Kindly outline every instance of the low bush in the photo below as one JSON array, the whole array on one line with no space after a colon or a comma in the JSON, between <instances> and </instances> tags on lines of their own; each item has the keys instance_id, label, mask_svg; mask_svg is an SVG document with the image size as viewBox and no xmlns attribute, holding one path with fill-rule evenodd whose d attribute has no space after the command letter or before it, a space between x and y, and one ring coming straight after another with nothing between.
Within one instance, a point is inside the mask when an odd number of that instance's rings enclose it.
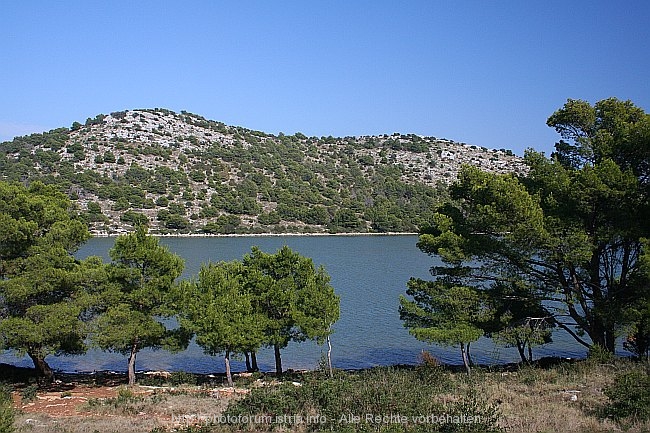
<instances>
[{"instance_id":1,"label":"low bush","mask_svg":"<svg viewBox=\"0 0 650 433\"><path fill-rule=\"evenodd\" d=\"M246 397L231 404L223 415L240 428L252 428L257 431L265 430L270 431L280 428L313 431L363 432L367 431L380 432L469 431L492 432L502 431L497 424L499 413L497 407L482 396L472 392L464 392L452 398L445 392L450 386L448 377L435 369L377 368L352 374L344 373L331 379L306 378L301 384L285 383L279 386L256 388Z\"/></svg>"},{"instance_id":2,"label":"low bush","mask_svg":"<svg viewBox=\"0 0 650 433\"><path fill-rule=\"evenodd\" d=\"M605 415L624 424L642 422L650 420L650 374L648 370L650 366L647 366L645 370L637 370L626 372L617 376L616 377L613 384L605 388L604 392L610 401L605 410Z\"/></svg>"},{"instance_id":3,"label":"low bush","mask_svg":"<svg viewBox=\"0 0 650 433\"><path fill-rule=\"evenodd\" d=\"M197 378L194 374L182 371L172 372L169 381L171 384L176 386L181 384L192 385L197 385Z\"/></svg>"},{"instance_id":4,"label":"low bush","mask_svg":"<svg viewBox=\"0 0 650 433\"><path fill-rule=\"evenodd\" d=\"M11 389L8 385L0 384L0 433L10 433L14 431L14 419L15 415L14 410L12 406Z\"/></svg>"},{"instance_id":5,"label":"low bush","mask_svg":"<svg viewBox=\"0 0 650 433\"><path fill-rule=\"evenodd\" d=\"M21 399L24 401L31 401L35 400L37 396L38 386L39 385L34 384L30 384L25 387L21 392Z\"/></svg>"}]
</instances>

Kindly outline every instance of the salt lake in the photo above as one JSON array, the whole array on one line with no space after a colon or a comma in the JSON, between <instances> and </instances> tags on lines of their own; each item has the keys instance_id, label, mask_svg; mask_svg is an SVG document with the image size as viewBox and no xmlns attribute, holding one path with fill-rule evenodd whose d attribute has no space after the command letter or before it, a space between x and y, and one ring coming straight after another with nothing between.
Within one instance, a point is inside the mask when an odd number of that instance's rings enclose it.
<instances>
[{"instance_id":1,"label":"salt lake","mask_svg":"<svg viewBox=\"0 0 650 433\"><path fill-rule=\"evenodd\" d=\"M267 252L274 252L284 245L305 256L312 258L316 265L322 265L331 277L331 284L341 299L341 319L334 325L332 358L335 368L356 369L382 365L415 364L423 350L427 350L444 363L461 364L458 348L437 346L419 342L403 326L398 313L399 295L405 293L407 280L411 277L430 278L429 268L437 263L435 258L422 253L416 246L417 235L332 236L286 236L193 237L163 237L160 242L185 259L185 271L182 278L188 278L197 274L203 262L240 259L255 245ZM142 350L138 355L137 370L190 371L200 373L223 372L222 358L204 355L198 346L192 343L186 351L173 354L163 351ZM70 372L77 371L126 370L126 359L123 355L92 350L81 356L47 357L52 368ZM314 369L327 349L312 342L290 343L282 353L284 369ZM473 361L484 364L496 364L520 360L516 350L496 345L489 339L482 339L472 345ZM534 349L534 356L584 357L587 351L564 333L556 332L553 343ZM80 249L77 256L81 258L96 254L108 261L108 252L115 238L93 238ZM261 370L273 370L274 366L272 350L262 349L257 357ZM8 352L0 355L0 361L22 366L32 366L29 358L18 358ZM238 370L244 369L243 361L234 361L233 369Z\"/></svg>"}]
</instances>

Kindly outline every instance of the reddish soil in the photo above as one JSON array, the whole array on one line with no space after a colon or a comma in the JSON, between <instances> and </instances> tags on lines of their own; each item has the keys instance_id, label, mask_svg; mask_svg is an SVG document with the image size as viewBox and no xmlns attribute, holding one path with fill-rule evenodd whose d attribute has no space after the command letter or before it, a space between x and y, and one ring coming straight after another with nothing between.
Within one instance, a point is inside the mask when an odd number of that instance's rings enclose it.
<instances>
[{"instance_id":1,"label":"reddish soil","mask_svg":"<svg viewBox=\"0 0 650 433\"><path fill-rule=\"evenodd\" d=\"M26 413L42 413L54 417L77 416L83 416L85 412L77 410L91 399L100 399L116 397L118 392L118 388L125 385L126 379L124 375L107 373L95 376L91 375L60 374L62 380L45 388L38 388L36 398L30 401L21 397L25 391L27 381L17 386L12 394L15 407ZM142 388L133 391L137 394L144 394L151 393L151 389Z\"/></svg>"},{"instance_id":2,"label":"reddish soil","mask_svg":"<svg viewBox=\"0 0 650 433\"><path fill-rule=\"evenodd\" d=\"M84 414L77 409L84 405L89 399L96 398L105 398L116 397L117 393L117 387L101 386L99 387L80 384L64 390L39 391L36 398L31 401L22 401L19 391L13 393L15 407L26 413L42 413L53 417L72 416L78 416Z\"/></svg>"}]
</instances>

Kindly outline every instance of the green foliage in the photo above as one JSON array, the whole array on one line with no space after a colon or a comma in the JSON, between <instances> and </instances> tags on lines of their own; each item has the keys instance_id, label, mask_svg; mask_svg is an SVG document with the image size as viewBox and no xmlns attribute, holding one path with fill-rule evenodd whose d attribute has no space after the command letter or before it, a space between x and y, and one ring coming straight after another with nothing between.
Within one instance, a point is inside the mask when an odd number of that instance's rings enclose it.
<instances>
[{"instance_id":1,"label":"green foliage","mask_svg":"<svg viewBox=\"0 0 650 433\"><path fill-rule=\"evenodd\" d=\"M265 213L261 213L258 217L258 222L263 225L272 225L277 224L279 223L281 219L279 215L276 211L270 211L272 212Z\"/></svg>"},{"instance_id":2,"label":"green foliage","mask_svg":"<svg viewBox=\"0 0 650 433\"><path fill-rule=\"evenodd\" d=\"M189 385L197 385L197 377L193 374L188 372L182 371L175 371L177 372L172 372L169 381L172 385L176 386L184 384Z\"/></svg>"},{"instance_id":3,"label":"green foliage","mask_svg":"<svg viewBox=\"0 0 650 433\"><path fill-rule=\"evenodd\" d=\"M265 320L261 322L263 326L264 344L275 347L276 373L282 373L280 351L291 341L303 341L310 338L322 344L331 332L331 325L339 319L339 298L329 283L330 278L323 267L315 268L312 260L301 255L284 246L274 254L265 253L253 246L252 252L244 257L243 264L247 270L246 281L250 291L255 311L259 312L265 316Z\"/></svg>"},{"instance_id":4,"label":"green foliage","mask_svg":"<svg viewBox=\"0 0 650 433\"><path fill-rule=\"evenodd\" d=\"M106 117L107 116L103 114L99 114L94 118L87 118L86 123L85 121L85 126L88 127L95 125L98 125L102 123Z\"/></svg>"},{"instance_id":5,"label":"green foliage","mask_svg":"<svg viewBox=\"0 0 650 433\"><path fill-rule=\"evenodd\" d=\"M120 218L121 221L126 222L130 224L135 227L142 225L149 225L149 218L145 215L141 213L132 211L129 210L123 214Z\"/></svg>"},{"instance_id":6,"label":"green foliage","mask_svg":"<svg viewBox=\"0 0 650 433\"><path fill-rule=\"evenodd\" d=\"M141 167L137 163L133 163L126 171L124 176L127 181L134 185L138 185L143 183L147 181L151 177L151 173L147 170ZM114 158L113 156L113 161L115 161Z\"/></svg>"},{"instance_id":7,"label":"green foliage","mask_svg":"<svg viewBox=\"0 0 650 433\"><path fill-rule=\"evenodd\" d=\"M176 214L170 214L164 219L165 227L171 229L182 230L187 229L190 225L189 221L185 218L180 215Z\"/></svg>"},{"instance_id":8,"label":"green foliage","mask_svg":"<svg viewBox=\"0 0 650 433\"><path fill-rule=\"evenodd\" d=\"M21 398L23 401L30 402L36 399L38 390L38 385L34 384L29 384L22 389L21 394Z\"/></svg>"},{"instance_id":9,"label":"green foliage","mask_svg":"<svg viewBox=\"0 0 650 433\"><path fill-rule=\"evenodd\" d=\"M110 151L105 151L102 158L104 162L109 163L115 163L116 161L115 155Z\"/></svg>"},{"instance_id":10,"label":"green foliage","mask_svg":"<svg viewBox=\"0 0 650 433\"><path fill-rule=\"evenodd\" d=\"M642 253L639 259L639 273L635 279L635 285L636 289L634 295L639 301L627 307L626 312L627 320L630 324L624 344L625 349L633 353L638 357L650 362L650 241L646 238L642 238Z\"/></svg>"},{"instance_id":11,"label":"green foliage","mask_svg":"<svg viewBox=\"0 0 650 433\"><path fill-rule=\"evenodd\" d=\"M460 346L463 363L470 372L469 343L476 341L484 334L483 326L491 317L480 292L470 287L453 285L440 281L427 281L419 279L411 279L408 283L407 295L413 297L412 301L402 295L400 299L400 318L411 334L419 340L439 344Z\"/></svg>"},{"instance_id":12,"label":"green foliage","mask_svg":"<svg viewBox=\"0 0 650 433\"><path fill-rule=\"evenodd\" d=\"M546 314L539 299L530 296L526 287L520 287L515 284L500 282L491 286L486 292L492 313L492 320L485 327L488 336L493 337L496 342L503 344L507 347L516 347L522 362L533 362L532 347L552 342L552 331L555 323Z\"/></svg>"},{"instance_id":13,"label":"green foliage","mask_svg":"<svg viewBox=\"0 0 650 433\"><path fill-rule=\"evenodd\" d=\"M198 170L193 170L190 174L190 177L194 182L203 183L206 177L205 172Z\"/></svg>"},{"instance_id":14,"label":"green foliage","mask_svg":"<svg viewBox=\"0 0 650 433\"><path fill-rule=\"evenodd\" d=\"M94 202L90 201L92 202L88 202L87 207L88 213L93 214L102 214L101 206L96 202Z\"/></svg>"},{"instance_id":15,"label":"green foliage","mask_svg":"<svg viewBox=\"0 0 650 433\"><path fill-rule=\"evenodd\" d=\"M3 347L28 355L33 361L39 375L49 381L53 380L53 374L45 359L50 354L76 354L85 352L85 326L82 320L85 311L91 307L92 292L103 278L101 262L94 258L79 262L72 255L90 236L83 221L70 212L70 201L52 187L36 182L26 188L20 185L0 182L0 298L2 302L3 319L0 323L0 333Z\"/></svg>"},{"instance_id":16,"label":"green foliage","mask_svg":"<svg viewBox=\"0 0 650 433\"><path fill-rule=\"evenodd\" d=\"M206 233L215 234L231 234L236 233L238 228L241 223L241 218L236 215L220 215L217 219L213 221L206 224L202 230Z\"/></svg>"},{"instance_id":17,"label":"green foliage","mask_svg":"<svg viewBox=\"0 0 650 433\"><path fill-rule=\"evenodd\" d=\"M350 209L339 209L334 216L332 222L333 226L338 229L342 228L344 232L345 231L357 231L363 228L363 224L359 218L354 210Z\"/></svg>"},{"instance_id":18,"label":"green foliage","mask_svg":"<svg viewBox=\"0 0 650 433\"><path fill-rule=\"evenodd\" d=\"M426 253L440 256L446 265L432 269L434 274L456 285L472 285L497 297L500 291L497 285L506 282L527 303L528 317L541 317L568 332L578 343L588 346L596 344L613 353L618 332L645 316L634 311L645 311L647 287L639 281L642 239L650 233L649 207L647 182L650 163L650 117L629 102L607 99L592 106L584 101L570 101L547 120L568 142L560 141L551 159L532 151L527 153L525 160L529 167L528 175L520 179L510 175L487 174L466 166L450 189L450 201L439 208L417 244ZM507 313L495 301L494 306L502 314ZM543 342L542 334L532 342ZM508 327L509 319L500 322Z\"/></svg>"},{"instance_id":19,"label":"green foliage","mask_svg":"<svg viewBox=\"0 0 650 433\"><path fill-rule=\"evenodd\" d=\"M122 211L127 209L130 207L130 203L126 197L119 197L115 202L113 205L112 210L117 211Z\"/></svg>"},{"instance_id":20,"label":"green foliage","mask_svg":"<svg viewBox=\"0 0 650 433\"><path fill-rule=\"evenodd\" d=\"M103 294L103 311L95 321L92 337L93 344L102 349L116 352L129 356L129 383L135 383L135 356L142 348L159 348L166 344L166 339L182 338L186 335L168 330L157 318L172 315L170 308L172 300L170 292L175 279L181 275L184 265L183 260L158 243L157 239L147 234L146 228L140 225L135 232L117 237L114 246L109 252L112 262L109 268L110 279L112 283Z\"/></svg>"},{"instance_id":21,"label":"green foliage","mask_svg":"<svg viewBox=\"0 0 650 433\"><path fill-rule=\"evenodd\" d=\"M592 345L589 349L588 353L587 358L590 362L597 364L603 364L612 363L616 359L616 355L605 348L601 346L597 345Z\"/></svg>"},{"instance_id":22,"label":"green foliage","mask_svg":"<svg viewBox=\"0 0 650 433\"><path fill-rule=\"evenodd\" d=\"M225 352L226 373L229 385L233 384L230 368L230 354L256 351L264 341L264 325L266 318L264 314L254 306L254 295L247 286L247 272L239 261L203 265L197 279L193 282L182 284L179 289L180 295L180 322L182 326L194 332L197 344L202 347L205 353L213 356Z\"/></svg>"},{"instance_id":23,"label":"green foliage","mask_svg":"<svg viewBox=\"0 0 650 433\"><path fill-rule=\"evenodd\" d=\"M15 431L14 424L15 412L13 408L13 401L11 395L11 388L3 383L0 383L0 433L11 433Z\"/></svg>"},{"instance_id":24,"label":"green foliage","mask_svg":"<svg viewBox=\"0 0 650 433\"><path fill-rule=\"evenodd\" d=\"M616 376L613 384L604 389L604 394L611 400L605 409L605 414L620 422L642 422L650 420L650 373L646 367L645 371L640 370L628 372Z\"/></svg>"},{"instance_id":25,"label":"green foliage","mask_svg":"<svg viewBox=\"0 0 650 433\"><path fill-rule=\"evenodd\" d=\"M159 196L161 197L157 198L155 204L160 207L165 207L169 204L169 200L164 196Z\"/></svg>"}]
</instances>

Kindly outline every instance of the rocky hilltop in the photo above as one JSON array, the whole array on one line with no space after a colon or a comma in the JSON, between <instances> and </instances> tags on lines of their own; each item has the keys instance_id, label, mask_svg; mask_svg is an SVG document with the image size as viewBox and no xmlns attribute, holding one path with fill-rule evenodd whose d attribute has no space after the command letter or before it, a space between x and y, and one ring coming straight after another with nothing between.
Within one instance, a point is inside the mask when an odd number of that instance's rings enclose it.
<instances>
[{"instance_id":1,"label":"rocky hilltop","mask_svg":"<svg viewBox=\"0 0 650 433\"><path fill-rule=\"evenodd\" d=\"M337 138L331 137L308 137L300 133L274 135L213 121L187 112L176 113L165 109L138 109L98 115L82 124L76 121L71 128L59 128L46 133L20 137L0 144L0 172L3 180L28 181L38 180L56 184L74 199L95 234L114 234L128 230L135 224L147 222L153 231L161 233L181 233L400 232L414 231L425 225L435 206L446 195L446 185L455 179L462 164L471 164L491 172L523 172L525 168L520 158L505 149L494 150L438 138L399 134Z\"/></svg>"}]
</instances>

